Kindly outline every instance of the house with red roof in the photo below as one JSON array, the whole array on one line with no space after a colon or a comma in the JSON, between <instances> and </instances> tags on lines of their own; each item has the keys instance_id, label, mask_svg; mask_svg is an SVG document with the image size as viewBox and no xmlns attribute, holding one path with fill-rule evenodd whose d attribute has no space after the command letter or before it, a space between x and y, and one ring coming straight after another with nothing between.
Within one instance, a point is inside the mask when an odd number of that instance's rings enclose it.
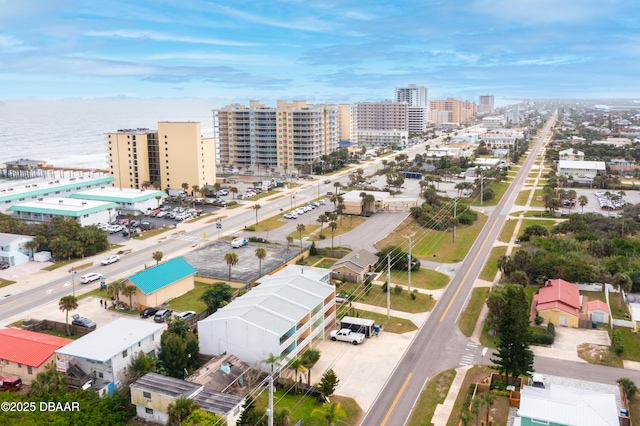
<instances>
[{"instance_id":1,"label":"house with red roof","mask_svg":"<svg viewBox=\"0 0 640 426\"><path fill-rule=\"evenodd\" d=\"M580 294L577 286L561 279L553 279L547 281L545 285L533 297L531 309L531 319L534 320L536 315L542 317L545 323L551 323L558 325L578 328L580 319L587 319L587 307L585 303L583 310L583 298Z\"/></svg>"},{"instance_id":2,"label":"house with red roof","mask_svg":"<svg viewBox=\"0 0 640 426\"><path fill-rule=\"evenodd\" d=\"M589 318L592 322L605 323L610 323L611 314L609 306L604 302L600 300L590 300L587 304L588 308L588 312Z\"/></svg>"},{"instance_id":3,"label":"house with red roof","mask_svg":"<svg viewBox=\"0 0 640 426\"><path fill-rule=\"evenodd\" d=\"M0 375L8 375L20 377L23 383L30 384L35 378L37 374L45 370L46 366L55 365L55 351L73 342L73 340L36 332L20 329L11 328L0 330Z\"/></svg>"}]
</instances>

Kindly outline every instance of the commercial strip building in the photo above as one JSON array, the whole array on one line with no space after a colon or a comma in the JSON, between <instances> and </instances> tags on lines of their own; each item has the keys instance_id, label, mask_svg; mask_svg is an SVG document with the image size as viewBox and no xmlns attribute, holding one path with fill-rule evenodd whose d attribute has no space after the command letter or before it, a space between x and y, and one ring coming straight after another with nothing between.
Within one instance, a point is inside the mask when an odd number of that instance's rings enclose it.
<instances>
[{"instance_id":1,"label":"commercial strip building","mask_svg":"<svg viewBox=\"0 0 640 426\"><path fill-rule=\"evenodd\" d=\"M198 334L201 353L211 355L232 354L248 364L261 363L266 372L271 368L262 362L272 354L278 357L280 362L284 365L311 344L313 339L325 339L325 333L336 324L335 287L308 276L302 273L292 275L278 274L261 280L261 284L239 297L198 323Z\"/></svg>"},{"instance_id":2,"label":"commercial strip building","mask_svg":"<svg viewBox=\"0 0 640 426\"><path fill-rule=\"evenodd\" d=\"M159 189L181 189L185 182L190 190L194 186L201 187L208 184L214 184L216 180L215 146L213 138L203 138L201 134L201 125L197 122L158 122L158 130L142 129L123 129L105 135L108 165L116 187L125 188L136 188L155 187Z\"/></svg>"},{"instance_id":3,"label":"commercial strip building","mask_svg":"<svg viewBox=\"0 0 640 426\"><path fill-rule=\"evenodd\" d=\"M251 100L249 106L234 104L213 111L214 137L217 148L217 161L221 166L240 167L251 167L280 168L289 170L305 165L310 165L320 161L323 155L327 155L337 149L340 132L340 117L338 105L334 104L311 105L301 100L290 102L279 100L276 107L267 107L256 100Z\"/></svg>"},{"instance_id":4,"label":"commercial strip building","mask_svg":"<svg viewBox=\"0 0 640 426\"><path fill-rule=\"evenodd\" d=\"M583 161L559 160L558 163L557 172L558 176L564 176L568 177L593 179L595 176L604 174L606 171L606 166L604 161Z\"/></svg>"},{"instance_id":5,"label":"commercial strip building","mask_svg":"<svg viewBox=\"0 0 640 426\"><path fill-rule=\"evenodd\" d=\"M130 211L135 215L143 214L150 210L158 207L168 195L164 192L151 190L126 188L100 187L102 188L79 192L70 195L70 198L83 200L102 201L115 203L117 205L116 210L119 210L123 215Z\"/></svg>"},{"instance_id":6,"label":"commercial strip building","mask_svg":"<svg viewBox=\"0 0 640 426\"><path fill-rule=\"evenodd\" d=\"M111 187L114 181L114 177L106 176L95 177L85 176L80 176L67 179L51 181L33 182L26 184L16 185L0 189L0 213L8 214L11 207L15 205L30 201L35 201L49 197L66 197L77 192L105 187Z\"/></svg>"},{"instance_id":7,"label":"commercial strip building","mask_svg":"<svg viewBox=\"0 0 640 426\"><path fill-rule=\"evenodd\" d=\"M8 209L16 218L27 221L40 222L47 222L56 217L60 217L68 219L75 219L82 227L99 223L107 223L111 217L111 212L117 210L118 204L111 202L97 201L69 198L40 198L36 201L32 201L14 205Z\"/></svg>"}]
</instances>

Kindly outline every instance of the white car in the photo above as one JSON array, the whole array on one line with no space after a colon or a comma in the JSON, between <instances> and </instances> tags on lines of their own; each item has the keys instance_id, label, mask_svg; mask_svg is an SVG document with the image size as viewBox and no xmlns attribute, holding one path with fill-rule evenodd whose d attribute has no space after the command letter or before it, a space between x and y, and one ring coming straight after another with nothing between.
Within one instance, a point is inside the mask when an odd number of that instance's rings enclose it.
<instances>
[{"instance_id":1,"label":"white car","mask_svg":"<svg viewBox=\"0 0 640 426\"><path fill-rule=\"evenodd\" d=\"M175 315L175 318L180 318L184 320L187 320L195 317L196 316L196 312L192 311L184 311L186 312L182 312Z\"/></svg>"},{"instance_id":2,"label":"white car","mask_svg":"<svg viewBox=\"0 0 640 426\"><path fill-rule=\"evenodd\" d=\"M117 255L112 255L102 260L101 264L104 265L108 265L116 262L120 260L120 257Z\"/></svg>"},{"instance_id":3,"label":"white car","mask_svg":"<svg viewBox=\"0 0 640 426\"><path fill-rule=\"evenodd\" d=\"M104 278L102 274L98 273L90 273L85 275L81 276L80 281L83 284L87 284L94 281Z\"/></svg>"},{"instance_id":4,"label":"white car","mask_svg":"<svg viewBox=\"0 0 640 426\"><path fill-rule=\"evenodd\" d=\"M239 248L248 244L248 243L247 239L243 238L235 238L231 243L231 247L234 248Z\"/></svg>"}]
</instances>

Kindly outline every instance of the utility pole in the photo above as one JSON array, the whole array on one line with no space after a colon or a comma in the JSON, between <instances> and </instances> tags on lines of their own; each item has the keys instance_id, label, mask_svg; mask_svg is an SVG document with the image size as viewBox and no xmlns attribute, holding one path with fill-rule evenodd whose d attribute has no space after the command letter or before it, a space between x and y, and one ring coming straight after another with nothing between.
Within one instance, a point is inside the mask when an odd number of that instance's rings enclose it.
<instances>
[{"instance_id":1,"label":"utility pole","mask_svg":"<svg viewBox=\"0 0 640 426\"><path fill-rule=\"evenodd\" d=\"M453 233L453 242L455 242L456 233L457 215L457 205L458 197L454 198L454 214Z\"/></svg>"},{"instance_id":2,"label":"utility pole","mask_svg":"<svg viewBox=\"0 0 640 426\"><path fill-rule=\"evenodd\" d=\"M408 252L408 292L411 293L411 271L412 267L411 246L411 235L408 236L409 241Z\"/></svg>"},{"instance_id":3,"label":"utility pole","mask_svg":"<svg viewBox=\"0 0 640 426\"><path fill-rule=\"evenodd\" d=\"M481 207L483 204L483 175L481 171L480 175L481 185L481 191L480 195L481 199Z\"/></svg>"},{"instance_id":4,"label":"utility pole","mask_svg":"<svg viewBox=\"0 0 640 426\"><path fill-rule=\"evenodd\" d=\"M273 386L273 374L272 374L270 375L269 376L269 386L268 407L267 411L268 419L268 426L273 426L273 420L274 422L273 413L273 391L274 393Z\"/></svg>"},{"instance_id":5,"label":"utility pole","mask_svg":"<svg viewBox=\"0 0 640 426\"><path fill-rule=\"evenodd\" d=\"M389 322L390 318L390 283L390 254L388 254L387 278L387 319Z\"/></svg>"}]
</instances>

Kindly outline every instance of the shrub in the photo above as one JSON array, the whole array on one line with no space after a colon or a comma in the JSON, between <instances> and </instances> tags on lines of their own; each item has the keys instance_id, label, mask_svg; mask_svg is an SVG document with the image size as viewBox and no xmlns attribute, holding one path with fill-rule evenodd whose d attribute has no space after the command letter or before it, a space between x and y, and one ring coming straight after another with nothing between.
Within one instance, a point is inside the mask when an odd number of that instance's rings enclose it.
<instances>
[{"instance_id":1,"label":"shrub","mask_svg":"<svg viewBox=\"0 0 640 426\"><path fill-rule=\"evenodd\" d=\"M324 234L320 234L319 237L320 240L322 240L326 239L326 236Z\"/></svg>"},{"instance_id":2,"label":"shrub","mask_svg":"<svg viewBox=\"0 0 640 426\"><path fill-rule=\"evenodd\" d=\"M372 287L372 283L370 279L367 279L364 281L365 293L366 294L368 295Z\"/></svg>"},{"instance_id":3,"label":"shrub","mask_svg":"<svg viewBox=\"0 0 640 426\"><path fill-rule=\"evenodd\" d=\"M385 280L384 284L383 284L381 289L383 293L386 293L388 290L388 284Z\"/></svg>"},{"instance_id":4,"label":"shrub","mask_svg":"<svg viewBox=\"0 0 640 426\"><path fill-rule=\"evenodd\" d=\"M394 293L398 294L402 293L403 290L401 286L397 284L396 285L394 288Z\"/></svg>"},{"instance_id":5,"label":"shrub","mask_svg":"<svg viewBox=\"0 0 640 426\"><path fill-rule=\"evenodd\" d=\"M245 226L245 230L247 231L254 232L255 230L255 226L251 225L249 226Z\"/></svg>"},{"instance_id":6,"label":"shrub","mask_svg":"<svg viewBox=\"0 0 640 426\"><path fill-rule=\"evenodd\" d=\"M538 315L536 315L535 320L535 324L537 325L541 325L543 321L543 318Z\"/></svg>"},{"instance_id":7,"label":"shrub","mask_svg":"<svg viewBox=\"0 0 640 426\"><path fill-rule=\"evenodd\" d=\"M552 335L550 336L555 337L555 327L553 323L549 322L547 326L547 335Z\"/></svg>"},{"instance_id":8,"label":"shrub","mask_svg":"<svg viewBox=\"0 0 640 426\"><path fill-rule=\"evenodd\" d=\"M410 296L412 300L416 300L417 298L417 296L415 292L412 292L411 291Z\"/></svg>"},{"instance_id":9,"label":"shrub","mask_svg":"<svg viewBox=\"0 0 640 426\"><path fill-rule=\"evenodd\" d=\"M506 389L505 382L500 379L493 379L491 383L491 390L504 390Z\"/></svg>"},{"instance_id":10,"label":"shrub","mask_svg":"<svg viewBox=\"0 0 640 426\"><path fill-rule=\"evenodd\" d=\"M247 239L251 242L265 243L269 242L267 240L263 238L257 237L252 236Z\"/></svg>"},{"instance_id":11,"label":"shrub","mask_svg":"<svg viewBox=\"0 0 640 426\"><path fill-rule=\"evenodd\" d=\"M318 254L318 251L315 245L315 242L312 242L312 243L309 250L309 254L312 256L314 256Z\"/></svg>"}]
</instances>

